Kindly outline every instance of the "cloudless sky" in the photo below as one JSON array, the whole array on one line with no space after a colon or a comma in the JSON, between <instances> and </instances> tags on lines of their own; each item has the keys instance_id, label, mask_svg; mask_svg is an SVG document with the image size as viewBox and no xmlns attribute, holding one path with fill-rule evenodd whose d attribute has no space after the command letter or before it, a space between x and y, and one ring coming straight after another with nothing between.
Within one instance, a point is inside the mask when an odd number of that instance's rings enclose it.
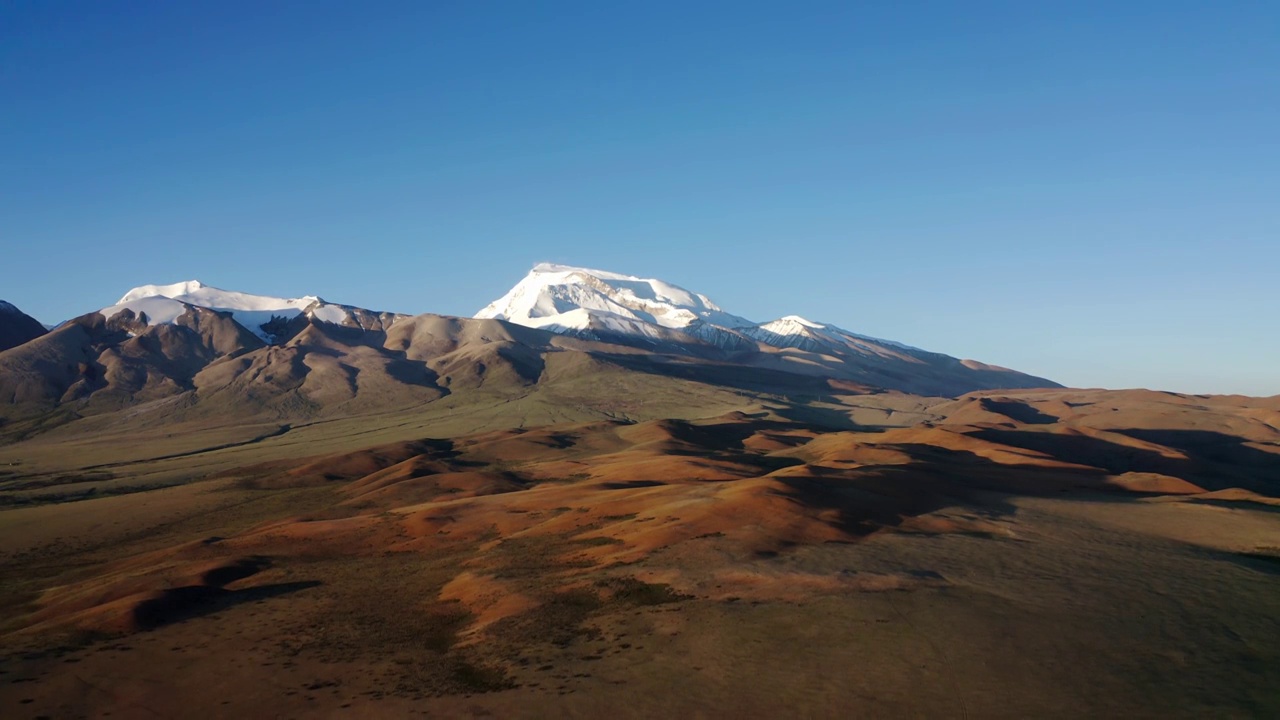
<instances>
[{"instance_id":1,"label":"cloudless sky","mask_svg":"<svg viewBox=\"0 0 1280 720\"><path fill-rule=\"evenodd\" d=\"M502 294L540 260L661 278L703 293L731 312L762 321L794 313L864 333L1031 372L1075 386L1148 387L1188 392L1280 393L1280 3L1219 1L871 2L190 2L9 0L0 4L0 296L49 323L109 305L132 286L196 278L218 287L285 296L309 294L375 309L469 315Z\"/></svg>"}]
</instances>

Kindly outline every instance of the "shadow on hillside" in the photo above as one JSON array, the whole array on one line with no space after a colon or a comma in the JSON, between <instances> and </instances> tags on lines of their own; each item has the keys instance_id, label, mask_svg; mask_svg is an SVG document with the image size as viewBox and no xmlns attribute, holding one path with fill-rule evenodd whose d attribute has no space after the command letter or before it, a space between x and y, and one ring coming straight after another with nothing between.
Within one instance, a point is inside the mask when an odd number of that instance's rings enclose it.
<instances>
[{"instance_id":1,"label":"shadow on hillside","mask_svg":"<svg viewBox=\"0 0 1280 720\"><path fill-rule=\"evenodd\" d=\"M630 354L592 353L595 358L629 370L650 374L687 380L740 390L788 395L811 395L816 397L831 394L831 389L825 378L732 364L716 364L704 361L696 364L682 362L680 359L661 356Z\"/></svg>"},{"instance_id":2,"label":"shadow on hillside","mask_svg":"<svg viewBox=\"0 0 1280 720\"><path fill-rule=\"evenodd\" d=\"M809 510L835 514L833 525L851 536L862 537L888 527L895 527L908 517L923 515L960 504L974 504L980 501L984 512L994 517L1014 515L1016 508L1006 501L986 496L979 498L977 492L983 488L965 483L961 478L941 476L924 467L905 466L875 468L843 473L839 476L787 477L780 479L788 488L787 496Z\"/></svg>"},{"instance_id":3,"label":"shadow on hillside","mask_svg":"<svg viewBox=\"0 0 1280 720\"><path fill-rule=\"evenodd\" d=\"M211 614L241 604L288 594L322 585L318 580L272 584L237 590L232 590L206 585L185 586L165 590L161 596L144 601L133 609L133 619L138 629L149 630L176 622Z\"/></svg>"},{"instance_id":4,"label":"shadow on hillside","mask_svg":"<svg viewBox=\"0 0 1280 720\"><path fill-rule=\"evenodd\" d=\"M199 584L164 589L158 596L140 602L133 609L132 614L135 627L145 630L208 614L246 602L255 601L290 593L320 585L319 581L312 581L271 584L236 590L227 590L225 586L257 574L272 565L271 559L264 556L251 556L234 560L209 570L202 575ZM205 544L216 542L221 538L210 538Z\"/></svg>"},{"instance_id":5,"label":"shadow on hillside","mask_svg":"<svg viewBox=\"0 0 1280 720\"><path fill-rule=\"evenodd\" d=\"M922 515L959 504L982 508L996 516L1014 513L1015 508L1000 497L1023 496L1057 496L1063 493L1100 502L1131 502L1147 495L1165 494L1136 492L1112 485L1111 476L1128 472L1155 473L1176 477L1212 491L1236 486L1274 497L1280 488L1280 456L1245 445L1243 439L1206 431L1122 431L1127 435L1177 449L1188 455L1186 459L1167 457L1149 449L1130 447L1087 436L988 428L968 434L991 442L1041 452L1062 461L1091 466L1077 469L1028 464L999 464L972 452L916 443L886 443L882 445L908 454L913 461L902 465L858 467L850 471L816 467L812 476L779 478L790 488L790 497L807 508L836 513L841 530L856 536L901 523L907 517ZM1275 557L1243 559L1253 565L1277 562ZM1246 505L1253 510L1280 510L1252 503Z\"/></svg>"},{"instance_id":6,"label":"shadow on hillside","mask_svg":"<svg viewBox=\"0 0 1280 720\"><path fill-rule=\"evenodd\" d=\"M851 418L848 411L842 411L838 409L793 404L783 407L775 408L774 412L782 417L815 429L826 430L855 431L868 432L879 431L883 428L874 428L857 424Z\"/></svg>"},{"instance_id":7,"label":"shadow on hillside","mask_svg":"<svg viewBox=\"0 0 1280 720\"><path fill-rule=\"evenodd\" d=\"M1210 431L1164 430L1119 430L1118 433L1178 450L1186 455L1186 459L1165 456L1153 450L1125 446L1088 436L993 428L986 428L967 434L992 442L1044 453L1062 461L1093 466L1114 474L1130 472L1155 473L1178 477L1209 490L1239 487L1267 494L1280 490L1280 456L1250 447L1240 438Z\"/></svg>"},{"instance_id":8,"label":"shadow on hillside","mask_svg":"<svg viewBox=\"0 0 1280 720\"><path fill-rule=\"evenodd\" d=\"M1045 413L1036 408L1022 402L1003 400L998 400L994 398L981 398L979 404L985 410L1006 416L1020 423L1028 425L1045 425L1057 423L1059 418Z\"/></svg>"},{"instance_id":9,"label":"shadow on hillside","mask_svg":"<svg viewBox=\"0 0 1280 720\"><path fill-rule=\"evenodd\" d=\"M682 420L664 421L664 426L677 438L708 452L725 451L741 451L745 449L745 441L760 432L781 432L805 427L794 423L760 418L745 422L694 423Z\"/></svg>"},{"instance_id":10,"label":"shadow on hillside","mask_svg":"<svg viewBox=\"0 0 1280 720\"><path fill-rule=\"evenodd\" d=\"M1242 566L1255 571L1272 575L1280 575L1280 555L1266 552L1211 552L1213 556Z\"/></svg>"},{"instance_id":11,"label":"shadow on hillside","mask_svg":"<svg viewBox=\"0 0 1280 720\"><path fill-rule=\"evenodd\" d=\"M1280 506L1272 505L1246 500L1236 500L1216 498L1192 497L1182 501L1189 504L1204 505L1228 509L1244 510L1267 513L1280 514Z\"/></svg>"},{"instance_id":12,"label":"shadow on hillside","mask_svg":"<svg viewBox=\"0 0 1280 720\"><path fill-rule=\"evenodd\" d=\"M1276 477L1280 477L1280 447L1273 453L1249 446L1243 438L1210 431L1188 430L1160 430L1130 429L1116 431L1127 436L1179 450L1204 462L1222 464L1269 471Z\"/></svg>"},{"instance_id":13,"label":"shadow on hillside","mask_svg":"<svg viewBox=\"0 0 1280 720\"><path fill-rule=\"evenodd\" d=\"M919 442L884 442L880 434L837 436L896 452L865 454L869 458L885 457L884 463L816 459L812 465L793 455L755 451L747 440L759 434L818 428L787 420L735 414L714 422L666 420L629 426L623 434L638 461L672 455L728 461L742 466L729 472L740 477L705 482L726 483L768 477L774 489L793 503L780 509L775 526L782 535L812 523L826 523L854 539L900 525L914 517L960 506L981 517L994 519L1016 513L1012 497L1055 497L1070 492L1073 497L1103 502L1125 502L1161 492L1142 493L1117 485L1114 476L1130 472L1169 475L1211 490L1238 486L1274 495L1267 486L1280 476L1280 456L1246 446L1238 439L1210 432L1141 432L1141 439L1165 442L1187 454L1186 458L1168 457L1150 448L1128 446L1086 435L998 427L966 428L966 435L1015 451L1028 449L1074 465L1066 468L1032 457L1006 453L994 456L1011 462L998 462L973 451ZM295 477L319 474L327 480L355 480L414 457L426 463L405 478L491 466L509 473L512 482L528 488L540 488L537 471L523 463L558 462L558 453L577 447L572 462L589 466L596 456L615 457L620 424L537 431L532 438L522 431L483 437L475 447L449 440L406 442L308 461L300 467L268 466L271 472ZM682 470L656 471L646 476L600 477L582 486L575 501L591 507L594 492L618 493L668 485L695 485L702 481L682 475ZM422 501L419 483L406 483L401 491L393 490L397 482L384 486L384 507ZM187 588L165 602L187 607L187 601L230 601L217 591ZM753 503L751 491L720 495L730 516L735 502ZM586 434L594 431L610 436L595 452ZM503 500L481 507L520 506L521 500ZM476 485L474 493L495 494L491 487ZM546 447L528 455L531 441ZM503 495L518 499L523 493L516 488ZM576 478L570 474L561 481L572 484Z\"/></svg>"}]
</instances>

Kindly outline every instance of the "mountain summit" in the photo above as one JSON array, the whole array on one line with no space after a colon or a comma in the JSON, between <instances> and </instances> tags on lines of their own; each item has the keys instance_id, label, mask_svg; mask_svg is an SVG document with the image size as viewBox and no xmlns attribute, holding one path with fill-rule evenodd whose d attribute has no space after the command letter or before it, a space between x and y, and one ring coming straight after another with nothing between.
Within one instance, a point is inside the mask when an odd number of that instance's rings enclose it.
<instances>
[{"instance_id":1,"label":"mountain summit","mask_svg":"<svg viewBox=\"0 0 1280 720\"><path fill-rule=\"evenodd\" d=\"M335 324L370 329L381 329L400 315L373 312L351 306L328 303L319 297L284 298L224 290L206 285L197 279L166 285L146 285L130 289L116 304L98 311L109 320L126 309L138 317L145 317L147 325L172 324L194 307L232 314L235 321L267 343L278 342L286 338L285 328L290 327L290 322L301 316Z\"/></svg>"},{"instance_id":2,"label":"mountain summit","mask_svg":"<svg viewBox=\"0 0 1280 720\"><path fill-rule=\"evenodd\" d=\"M545 263L537 265L505 295L481 310L475 317L497 319L587 339L626 344L670 352L699 354L735 363L852 380L868 386L931 394L951 394L986 388L1053 387L1057 383L999 367L931 352L893 341L870 337L791 314L762 324L725 311L706 296L661 280L592 269Z\"/></svg>"},{"instance_id":3,"label":"mountain summit","mask_svg":"<svg viewBox=\"0 0 1280 720\"><path fill-rule=\"evenodd\" d=\"M493 318L562 333L586 335L594 338L638 336L652 340L680 340L680 334L715 342L720 330L750 326L752 322L724 311L705 296L660 280L591 269L544 263L535 266L530 273L506 294L477 313L475 318Z\"/></svg>"}]
</instances>

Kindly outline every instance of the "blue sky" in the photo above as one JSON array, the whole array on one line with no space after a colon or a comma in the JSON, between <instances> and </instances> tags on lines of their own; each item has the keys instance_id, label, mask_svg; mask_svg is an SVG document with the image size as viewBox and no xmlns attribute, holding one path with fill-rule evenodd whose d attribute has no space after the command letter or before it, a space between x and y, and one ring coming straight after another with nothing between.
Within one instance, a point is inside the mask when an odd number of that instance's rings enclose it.
<instances>
[{"instance_id":1,"label":"blue sky","mask_svg":"<svg viewBox=\"0 0 1280 720\"><path fill-rule=\"evenodd\" d=\"M0 295L48 323L108 305L131 286L189 279L262 294L313 295L378 309L469 315L502 293L540 260L660 277L708 295L734 313L762 320L793 313L947 353L1013 367L1078 386L1145 387L1191 392L1280 394L1280 4L1263 2L474 3L470 2L17 2L0 4Z\"/></svg>"}]
</instances>

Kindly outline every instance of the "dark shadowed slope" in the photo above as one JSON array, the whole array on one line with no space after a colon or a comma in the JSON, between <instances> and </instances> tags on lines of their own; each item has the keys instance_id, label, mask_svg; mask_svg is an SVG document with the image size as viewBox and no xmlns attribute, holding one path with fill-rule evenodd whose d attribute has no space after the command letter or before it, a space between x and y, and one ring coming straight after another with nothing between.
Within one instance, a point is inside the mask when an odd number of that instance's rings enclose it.
<instances>
[{"instance_id":1,"label":"dark shadowed slope","mask_svg":"<svg viewBox=\"0 0 1280 720\"><path fill-rule=\"evenodd\" d=\"M42 324L10 303L0 300L0 352L16 347L45 334L46 330Z\"/></svg>"}]
</instances>

